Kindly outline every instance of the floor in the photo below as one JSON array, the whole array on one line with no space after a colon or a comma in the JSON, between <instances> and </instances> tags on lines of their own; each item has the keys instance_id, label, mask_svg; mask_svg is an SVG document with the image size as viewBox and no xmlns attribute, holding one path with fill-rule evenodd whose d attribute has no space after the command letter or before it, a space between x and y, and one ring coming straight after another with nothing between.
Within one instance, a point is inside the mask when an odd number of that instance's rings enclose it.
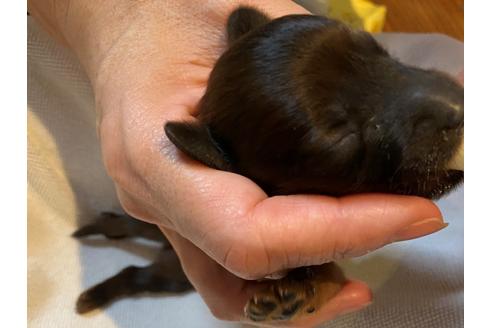
<instances>
[{"instance_id":1,"label":"floor","mask_svg":"<svg viewBox=\"0 0 492 328\"><path fill-rule=\"evenodd\" d=\"M414 0L410 1L406 0L372 0L374 3L383 4L387 7L387 16L385 25L383 30L389 32L436 32L446 34L462 41L464 40L464 0Z\"/></svg>"}]
</instances>

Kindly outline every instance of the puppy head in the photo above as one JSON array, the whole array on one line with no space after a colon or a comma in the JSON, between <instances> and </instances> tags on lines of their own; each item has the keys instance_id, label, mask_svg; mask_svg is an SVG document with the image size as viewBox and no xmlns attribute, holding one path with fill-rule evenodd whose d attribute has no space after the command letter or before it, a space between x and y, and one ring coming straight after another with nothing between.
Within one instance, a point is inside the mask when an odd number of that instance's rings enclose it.
<instances>
[{"instance_id":1,"label":"puppy head","mask_svg":"<svg viewBox=\"0 0 492 328\"><path fill-rule=\"evenodd\" d=\"M463 149L464 127L463 90L460 85L442 73L409 68L403 75L407 80L393 88L394 100L387 104L387 110L380 114L382 133L386 142L394 146L399 159L393 166L392 175L389 180L389 191L407 194L414 194L434 198L441 196L463 180ZM461 156L461 165L456 162L456 158Z\"/></svg>"},{"instance_id":2,"label":"puppy head","mask_svg":"<svg viewBox=\"0 0 492 328\"><path fill-rule=\"evenodd\" d=\"M463 87L443 73L406 66L393 59L367 33L350 31L342 26L331 29L321 37L327 38L312 51L312 57L299 66L297 93L306 111L312 115L308 140L312 141L310 156L335 172L329 179L336 182L336 188L344 193L374 191L419 195L436 198L449 190L462 180L463 173L450 166L454 156L462 145L464 126ZM330 190L331 195L337 191Z\"/></svg>"},{"instance_id":3,"label":"puppy head","mask_svg":"<svg viewBox=\"0 0 492 328\"><path fill-rule=\"evenodd\" d=\"M434 197L438 197L462 181L464 172L449 167L463 140L463 88L443 73L406 66L390 57L369 34L350 30L337 22L314 16L290 16L271 21L239 37L220 58L211 74L207 91L200 104L199 124L168 123L166 130L168 137L184 152L210 166L233 171L249 177L261 185L269 194L314 193L337 195L361 192L386 192Z\"/></svg>"}]
</instances>

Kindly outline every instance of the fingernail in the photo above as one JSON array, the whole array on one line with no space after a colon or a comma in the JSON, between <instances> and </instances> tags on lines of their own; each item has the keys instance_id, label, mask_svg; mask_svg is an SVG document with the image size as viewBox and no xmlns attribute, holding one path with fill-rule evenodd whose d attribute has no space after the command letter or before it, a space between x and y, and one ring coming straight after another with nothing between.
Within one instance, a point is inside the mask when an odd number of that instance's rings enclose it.
<instances>
[{"instance_id":1,"label":"fingernail","mask_svg":"<svg viewBox=\"0 0 492 328\"><path fill-rule=\"evenodd\" d=\"M273 273L266 276L265 275L265 279L278 280L283 278L288 275L288 270L281 270L283 271L278 271Z\"/></svg>"},{"instance_id":2,"label":"fingernail","mask_svg":"<svg viewBox=\"0 0 492 328\"><path fill-rule=\"evenodd\" d=\"M394 235L393 241L403 241L412 239L420 237L439 231L448 226L448 223L443 223L442 219L436 218L430 218L412 224L409 226L401 230Z\"/></svg>"}]
</instances>

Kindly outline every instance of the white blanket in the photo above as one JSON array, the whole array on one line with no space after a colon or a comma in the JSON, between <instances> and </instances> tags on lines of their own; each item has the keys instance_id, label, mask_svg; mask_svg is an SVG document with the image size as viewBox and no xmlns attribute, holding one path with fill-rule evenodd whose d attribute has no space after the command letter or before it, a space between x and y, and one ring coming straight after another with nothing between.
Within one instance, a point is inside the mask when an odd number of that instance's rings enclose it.
<instances>
[{"instance_id":1,"label":"white blanket","mask_svg":"<svg viewBox=\"0 0 492 328\"><path fill-rule=\"evenodd\" d=\"M29 328L66 327L150 327L238 327L239 325L215 320L197 293L191 293L181 296L147 296L119 301L103 311L87 316L78 316L74 310L76 298L83 289L108 277L130 264L142 265L148 262L156 251L155 246L143 243L111 242L97 240L83 244L71 238L70 234L79 226L86 223L100 211L120 210L112 183L104 171L95 130L94 103L89 83L78 62L71 53L57 44L29 18L28 23L28 314ZM343 317L329 323L326 327L355 328L359 327L394 328L450 328L463 326L463 189L438 202L450 227L436 234L421 239L391 245L368 256L343 264L351 276L367 281L375 292L373 305L361 312ZM403 61L424 67L434 67L456 75L463 68L463 44L442 35L383 34L378 37L389 50Z\"/></svg>"}]
</instances>

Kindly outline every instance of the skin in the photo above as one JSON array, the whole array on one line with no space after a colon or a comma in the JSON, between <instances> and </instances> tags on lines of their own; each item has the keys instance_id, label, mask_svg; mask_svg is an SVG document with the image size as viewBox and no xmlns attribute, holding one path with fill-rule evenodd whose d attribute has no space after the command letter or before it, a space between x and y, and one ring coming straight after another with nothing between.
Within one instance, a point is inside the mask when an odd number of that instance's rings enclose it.
<instances>
[{"instance_id":1,"label":"skin","mask_svg":"<svg viewBox=\"0 0 492 328\"><path fill-rule=\"evenodd\" d=\"M98 117L98 129L105 166L114 181L123 208L132 216L158 225L176 250L188 277L216 317L226 320L243 321L243 307L261 283L253 281L289 268L322 263L341 258L359 256L395 241L413 239L445 228L440 210L430 201L418 197L372 194L336 198L312 195L294 195L269 198L255 183L245 177L208 168L180 153L165 137L163 126L167 120L193 120L198 100L203 95L212 66L225 47L224 26L229 13L240 3L256 6L272 17L306 12L302 8L288 0L256 1L194 0L154 1L28 0L28 11L53 37L73 51L82 63L92 83ZM350 281L339 294L314 315L288 324L292 326L313 326L342 314L363 308L371 302L371 292L363 282Z\"/></svg>"}]
</instances>

